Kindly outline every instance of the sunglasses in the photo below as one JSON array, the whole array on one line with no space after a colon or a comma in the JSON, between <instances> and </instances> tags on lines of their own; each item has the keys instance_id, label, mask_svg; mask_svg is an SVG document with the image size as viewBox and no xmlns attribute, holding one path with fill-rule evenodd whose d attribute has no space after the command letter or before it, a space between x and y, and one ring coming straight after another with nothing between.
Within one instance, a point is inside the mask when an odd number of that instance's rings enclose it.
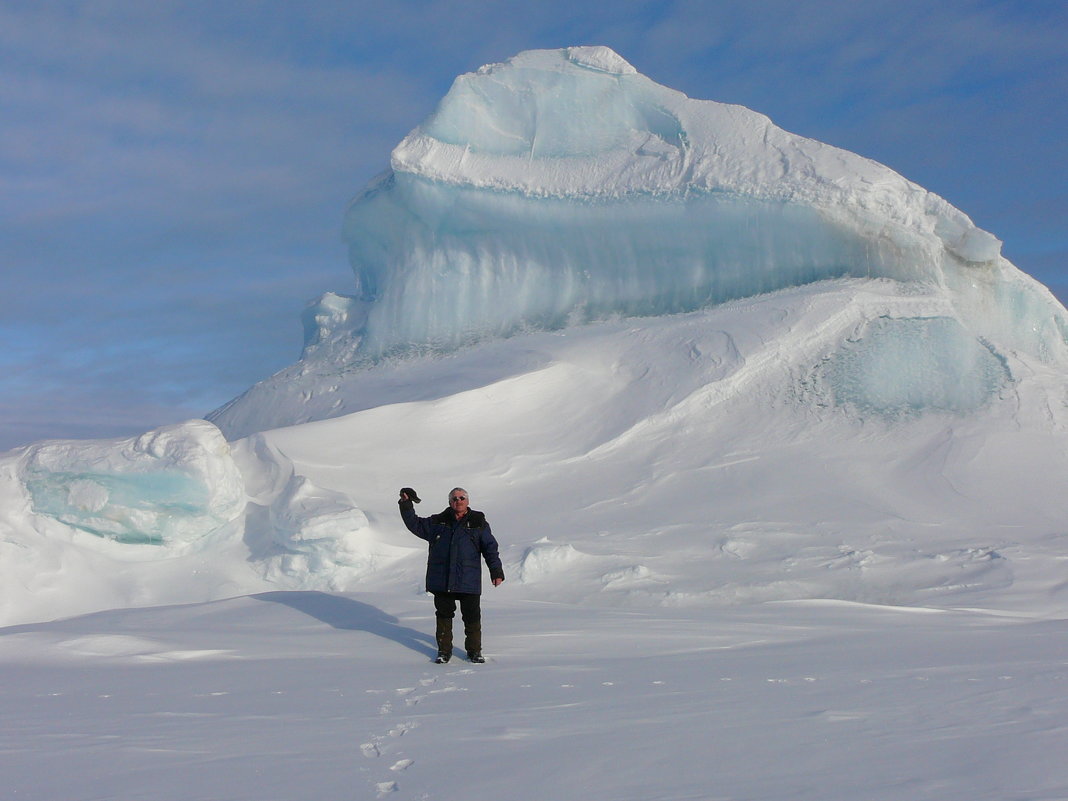
<instances>
[{"instance_id":1,"label":"sunglasses","mask_svg":"<svg viewBox=\"0 0 1068 801\"><path fill-rule=\"evenodd\" d=\"M450 498L450 502L463 500L467 500L467 496L454 496Z\"/></svg>"}]
</instances>

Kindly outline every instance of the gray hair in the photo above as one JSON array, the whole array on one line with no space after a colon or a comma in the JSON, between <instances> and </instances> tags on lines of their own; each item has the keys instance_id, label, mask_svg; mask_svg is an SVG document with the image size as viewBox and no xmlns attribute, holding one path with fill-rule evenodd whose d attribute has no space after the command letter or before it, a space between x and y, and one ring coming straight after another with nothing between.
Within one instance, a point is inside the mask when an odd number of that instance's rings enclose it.
<instances>
[{"instance_id":1,"label":"gray hair","mask_svg":"<svg viewBox=\"0 0 1068 801\"><path fill-rule=\"evenodd\" d=\"M463 493L470 500L470 493L465 489L461 487L455 487L448 493L450 502L455 492Z\"/></svg>"}]
</instances>

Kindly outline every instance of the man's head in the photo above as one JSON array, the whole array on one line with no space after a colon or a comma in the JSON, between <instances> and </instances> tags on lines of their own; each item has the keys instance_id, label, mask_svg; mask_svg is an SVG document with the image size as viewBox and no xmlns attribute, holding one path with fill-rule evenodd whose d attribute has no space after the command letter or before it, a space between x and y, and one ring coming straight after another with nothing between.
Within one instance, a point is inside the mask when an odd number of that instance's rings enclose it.
<instances>
[{"instance_id":1,"label":"man's head","mask_svg":"<svg viewBox=\"0 0 1068 801\"><path fill-rule=\"evenodd\" d=\"M462 488L458 487L451 490L449 494L449 506L455 514L457 518L462 517L467 513L469 505L469 497L467 491Z\"/></svg>"}]
</instances>

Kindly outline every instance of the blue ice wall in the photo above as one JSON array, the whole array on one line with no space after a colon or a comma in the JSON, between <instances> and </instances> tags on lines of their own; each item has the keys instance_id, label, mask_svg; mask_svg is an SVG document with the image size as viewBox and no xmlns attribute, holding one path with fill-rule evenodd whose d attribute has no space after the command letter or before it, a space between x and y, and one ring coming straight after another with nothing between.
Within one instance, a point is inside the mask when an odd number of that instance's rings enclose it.
<instances>
[{"instance_id":1,"label":"blue ice wall","mask_svg":"<svg viewBox=\"0 0 1068 801\"><path fill-rule=\"evenodd\" d=\"M362 326L361 356L372 360L407 350L449 350L481 339L509 336L522 331L552 329L611 317L661 315L691 311L738 298L842 276L919 280L934 273L933 259L923 245L872 237L832 221L812 207L798 203L763 201L721 193L692 193L682 196L643 196L609 199L534 198L526 195L442 184L405 174L390 175L350 207L345 230L360 299L370 304Z\"/></svg>"}]
</instances>

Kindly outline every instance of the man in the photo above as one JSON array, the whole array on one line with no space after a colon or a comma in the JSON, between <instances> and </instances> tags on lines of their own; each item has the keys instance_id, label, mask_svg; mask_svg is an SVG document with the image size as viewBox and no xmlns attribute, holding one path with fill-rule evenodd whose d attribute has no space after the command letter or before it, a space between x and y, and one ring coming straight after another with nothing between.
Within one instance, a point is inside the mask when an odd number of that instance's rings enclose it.
<instances>
[{"instance_id":1,"label":"man","mask_svg":"<svg viewBox=\"0 0 1068 801\"><path fill-rule=\"evenodd\" d=\"M482 572L479 555L486 561L494 588L499 586L505 579L496 541L483 513L469 508L469 494L464 488L455 488L449 492L449 507L441 513L425 518L417 517L412 504L421 500L411 487L400 490L399 510L406 527L415 535L429 542L426 582L426 590L434 595L436 625L437 663L442 664L450 660L453 648L453 622L458 602L464 626L465 643L468 659L474 663L485 663L482 653L480 600Z\"/></svg>"}]
</instances>

